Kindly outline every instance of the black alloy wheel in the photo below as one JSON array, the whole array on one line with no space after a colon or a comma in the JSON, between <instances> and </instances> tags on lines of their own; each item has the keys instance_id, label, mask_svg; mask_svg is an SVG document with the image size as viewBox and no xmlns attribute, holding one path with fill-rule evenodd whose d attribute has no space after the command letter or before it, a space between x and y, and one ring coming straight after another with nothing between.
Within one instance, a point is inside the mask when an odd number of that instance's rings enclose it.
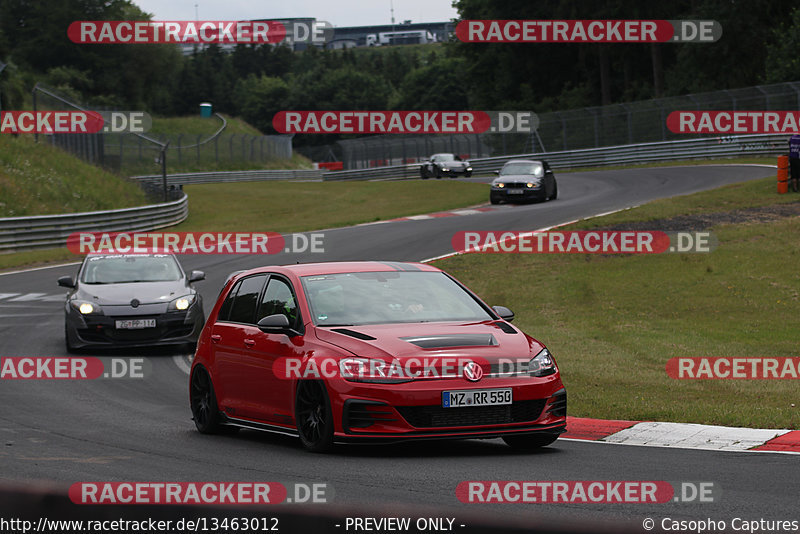
<instances>
[{"instance_id":1,"label":"black alloy wheel","mask_svg":"<svg viewBox=\"0 0 800 534\"><path fill-rule=\"evenodd\" d=\"M333 418L329 399L324 385L321 381L306 380L298 382L295 406L295 417L299 436L304 446L311 452L325 452L331 449L333 444Z\"/></svg>"}]
</instances>

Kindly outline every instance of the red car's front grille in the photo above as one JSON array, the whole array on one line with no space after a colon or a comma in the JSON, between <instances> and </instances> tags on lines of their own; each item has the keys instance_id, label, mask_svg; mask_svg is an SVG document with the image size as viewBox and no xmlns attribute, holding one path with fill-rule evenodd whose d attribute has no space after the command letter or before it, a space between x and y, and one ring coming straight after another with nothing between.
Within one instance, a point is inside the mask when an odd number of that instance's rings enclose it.
<instances>
[{"instance_id":1,"label":"red car's front grille","mask_svg":"<svg viewBox=\"0 0 800 534\"><path fill-rule=\"evenodd\" d=\"M438 406L416 406L396 407L398 411L410 425L418 428L475 426L530 422L536 421L539 417L546 402L546 398L533 400L515 402L510 405L473 407L445 408Z\"/></svg>"}]
</instances>

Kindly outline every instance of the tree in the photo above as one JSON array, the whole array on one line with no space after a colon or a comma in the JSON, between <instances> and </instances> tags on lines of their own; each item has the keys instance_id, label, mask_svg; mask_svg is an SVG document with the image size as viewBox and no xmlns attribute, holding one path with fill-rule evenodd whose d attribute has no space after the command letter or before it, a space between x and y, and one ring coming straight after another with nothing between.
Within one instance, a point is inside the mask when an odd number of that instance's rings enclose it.
<instances>
[{"instance_id":1,"label":"tree","mask_svg":"<svg viewBox=\"0 0 800 534\"><path fill-rule=\"evenodd\" d=\"M466 85L463 81L463 75L466 71L466 61L459 58L439 58L430 64L414 70L408 74L400 85L397 98L392 102L391 107L395 109L412 110L460 110L469 109L469 100Z\"/></svg>"},{"instance_id":2,"label":"tree","mask_svg":"<svg viewBox=\"0 0 800 534\"><path fill-rule=\"evenodd\" d=\"M800 79L800 57L797 52L800 47L800 7L793 10L787 21L781 24L773 31L771 43L767 45L767 54L763 78L767 83L797 80Z\"/></svg>"},{"instance_id":3,"label":"tree","mask_svg":"<svg viewBox=\"0 0 800 534\"><path fill-rule=\"evenodd\" d=\"M272 126L272 118L278 112L286 109L289 96L289 86L283 79L275 77L257 76L252 74L245 79L238 81L234 90L235 98L238 103L238 113L248 122L263 132L276 133Z\"/></svg>"}]
</instances>

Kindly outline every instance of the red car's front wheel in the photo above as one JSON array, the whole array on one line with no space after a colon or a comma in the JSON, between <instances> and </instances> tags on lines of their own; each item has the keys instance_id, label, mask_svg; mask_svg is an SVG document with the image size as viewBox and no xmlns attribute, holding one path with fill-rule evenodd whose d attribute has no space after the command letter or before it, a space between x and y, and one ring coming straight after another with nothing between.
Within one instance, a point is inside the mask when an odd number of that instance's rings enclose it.
<instances>
[{"instance_id":1,"label":"red car's front wheel","mask_svg":"<svg viewBox=\"0 0 800 534\"><path fill-rule=\"evenodd\" d=\"M333 417L330 402L324 384L319 381L306 380L298 383L295 406L295 418L300 439L305 447L311 452L325 452L331 449L333 444Z\"/></svg>"}]
</instances>

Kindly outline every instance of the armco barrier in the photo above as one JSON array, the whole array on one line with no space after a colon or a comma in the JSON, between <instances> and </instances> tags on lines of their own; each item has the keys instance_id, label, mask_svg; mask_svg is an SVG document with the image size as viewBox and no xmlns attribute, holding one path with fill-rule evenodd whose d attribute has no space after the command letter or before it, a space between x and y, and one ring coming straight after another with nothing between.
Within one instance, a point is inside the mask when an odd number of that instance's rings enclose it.
<instances>
[{"instance_id":1,"label":"armco barrier","mask_svg":"<svg viewBox=\"0 0 800 534\"><path fill-rule=\"evenodd\" d=\"M547 160L553 168L560 169L614 165L623 165L700 158L714 158L769 155L780 155L787 151L788 135L756 134L754 135L723 136L617 146L543 153L507 155L487 158L471 159L474 174L483 175L499 169L507 160L523 158L538 158ZM337 181L418 178L420 164L413 164L379 167L366 169L330 171L318 170L262 170L171 174L167 176L169 184L188 184L272 180L312 180ZM161 183L161 176L133 176L134 181Z\"/></svg>"},{"instance_id":2,"label":"armco barrier","mask_svg":"<svg viewBox=\"0 0 800 534\"><path fill-rule=\"evenodd\" d=\"M71 233L80 232L149 231L177 224L185 220L188 214L188 198L184 193L180 199L166 203L114 210L77 213L71 214L5 218L0 219L0 251L8 252L38 248L65 246L67 238Z\"/></svg>"},{"instance_id":3,"label":"armco barrier","mask_svg":"<svg viewBox=\"0 0 800 534\"><path fill-rule=\"evenodd\" d=\"M786 153L788 149L788 135L756 134L751 135L727 136L647 143L555 152L509 155L488 158L470 159L474 174L479 175L488 174L501 168L504 163L512 159L546 159L553 168L560 169L614 165L624 165L701 158L716 158L750 156L774 156ZM334 173L323 173L323 180L359 180L419 177L419 164L338 171Z\"/></svg>"},{"instance_id":4,"label":"armco barrier","mask_svg":"<svg viewBox=\"0 0 800 534\"><path fill-rule=\"evenodd\" d=\"M324 171L313 169L300 169L298 170L263 170L241 171L225 171L190 173L179 173L167 175L168 185L183 185L194 184L275 180L294 180L307 181L322 180ZM138 182L145 182L161 184L162 179L161 175L149 175L145 176L135 176L130 179Z\"/></svg>"}]
</instances>

